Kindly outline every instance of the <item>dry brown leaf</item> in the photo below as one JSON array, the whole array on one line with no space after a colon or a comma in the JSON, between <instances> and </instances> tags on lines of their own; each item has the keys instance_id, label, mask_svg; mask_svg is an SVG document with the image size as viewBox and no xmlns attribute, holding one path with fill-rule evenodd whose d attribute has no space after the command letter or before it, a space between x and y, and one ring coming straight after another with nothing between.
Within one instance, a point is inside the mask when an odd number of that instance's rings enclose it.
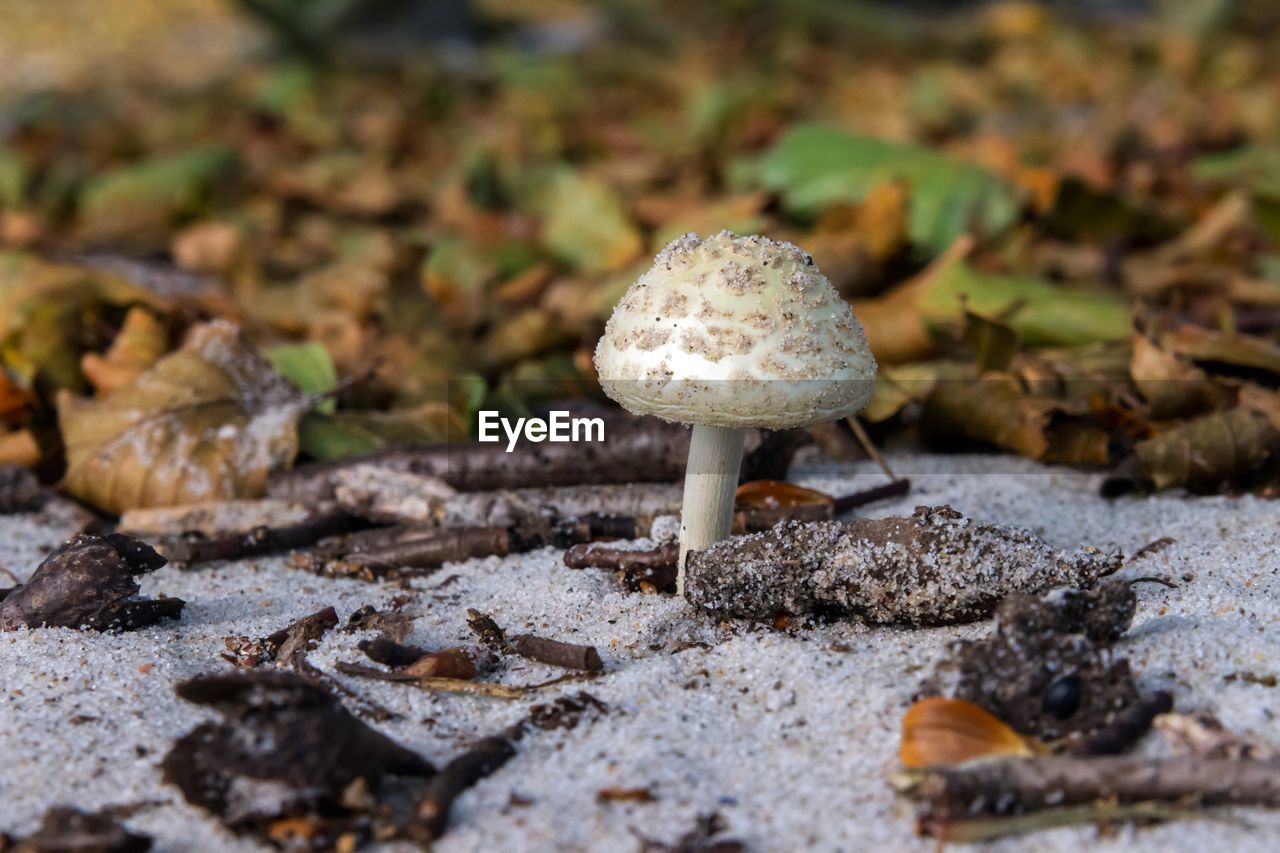
<instances>
[{"instance_id":1,"label":"dry brown leaf","mask_svg":"<svg viewBox=\"0 0 1280 853\"><path fill-rule=\"evenodd\" d=\"M1137 445L1135 451L1157 489L1181 486L1200 492L1215 492L1227 487L1251 483L1263 476L1268 468L1274 468L1280 446L1280 433L1273 428L1264 414L1244 405L1224 412L1217 412L1179 424L1173 428Z\"/></svg>"},{"instance_id":2,"label":"dry brown leaf","mask_svg":"<svg viewBox=\"0 0 1280 853\"><path fill-rule=\"evenodd\" d=\"M897 364L919 360L926 357L932 352L934 343L917 305L920 294L935 280L954 265L964 260L973 249L976 240L965 234L915 277L894 287L881 296L871 299L854 300L852 305L854 313L865 329L869 346L880 363Z\"/></svg>"},{"instance_id":3,"label":"dry brown leaf","mask_svg":"<svg viewBox=\"0 0 1280 853\"><path fill-rule=\"evenodd\" d=\"M1272 374L1280 375L1280 346L1265 339L1239 334L1222 333L1196 326L1183 325L1161 336L1164 348L1193 361L1206 365L1212 365L1213 372L1224 373L1261 371Z\"/></svg>"},{"instance_id":4,"label":"dry brown leaf","mask_svg":"<svg viewBox=\"0 0 1280 853\"><path fill-rule=\"evenodd\" d=\"M39 461L40 455L39 447L30 431L25 429L0 435L0 465L16 465L28 467L35 465Z\"/></svg>"},{"instance_id":5,"label":"dry brown leaf","mask_svg":"<svg viewBox=\"0 0 1280 853\"><path fill-rule=\"evenodd\" d=\"M1211 383L1204 372L1176 354L1162 349L1144 334L1135 331L1130 372L1135 386L1149 405L1152 418L1162 419L1199 413L1216 407L1221 398L1220 390Z\"/></svg>"},{"instance_id":6,"label":"dry brown leaf","mask_svg":"<svg viewBox=\"0 0 1280 853\"><path fill-rule=\"evenodd\" d=\"M12 383L4 373L0 370L0 423L12 423L17 421L32 401L31 395Z\"/></svg>"},{"instance_id":7,"label":"dry brown leaf","mask_svg":"<svg viewBox=\"0 0 1280 853\"><path fill-rule=\"evenodd\" d=\"M1059 402L1029 395L1016 378L1007 374L991 373L980 379L967 381L957 380L940 382L926 400L922 423L933 442L941 444L953 442L959 437L1004 448L1034 459L1044 458L1050 448L1048 432L1051 415L1062 406Z\"/></svg>"},{"instance_id":8,"label":"dry brown leaf","mask_svg":"<svg viewBox=\"0 0 1280 853\"><path fill-rule=\"evenodd\" d=\"M172 254L178 266L194 272L211 273L222 272L230 268L243 249L244 237L240 229L228 222L204 221L192 224L176 234L171 243Z\"/></svg>"},{"instance_id":9,"label":"dry brown leaf","mask_svg":"<svg viewBox=\"0 0 1280 853\"><path fill-rule=\"evenodd\" d=\"M103 510L118 513L128 509L261 496L270 470L290 463L297 452L297 420L311 403L242 342L237 327L222 320L195 327L181 349L157 362L153 368L105 400L85 400L67 392L58 396L58 417L66 447L68 469L62 486L75 496Z\"/></svg>"},{"instance_id":10,"label":"dry brown leaf","mask_svg":"<svg viewBox=\"0 0 1280 853\"><path fill-rule=\"evenodd\" d=\"M81 359L81 369L100 396L106 396L131 382L153 365L168 351L168 336L162 323L151 312L136 306L129 310L122 326L105 357L96 353L86 353Z\"/></svg>"},{"instance_id":11,"label":"dry brown leaf","mask_svg":"<svg viewBox=\"0 0 1280 853\"><path fill-rule=\"evenodd\" d=\"M1240 406L1250 409L1265 416L1273 429L1280 434L1280 393L1273 390L1250 384L1246 384L1239 389L1237 399Z\"/></svg>"}]
</instances>

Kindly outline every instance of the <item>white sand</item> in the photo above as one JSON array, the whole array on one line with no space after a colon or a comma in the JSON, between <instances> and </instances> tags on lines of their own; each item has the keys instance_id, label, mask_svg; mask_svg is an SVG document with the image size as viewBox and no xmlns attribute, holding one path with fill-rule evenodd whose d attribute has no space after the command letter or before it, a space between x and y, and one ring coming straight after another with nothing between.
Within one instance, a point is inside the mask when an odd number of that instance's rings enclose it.
<instances>
[{"instance_id":1,"label":"white sand","mask_svg":"<svg viewBox=\"0 0 1280 853\"><path fill-rule=\"evenodd\" d=\"M536 732L526 739L517 758L458 800L442 850L635 850L637 833L670 841L690 827L698 813L716 810L753 850L932 850L933 842L914 838L911 810L888 790L886 774L895 767L899 722L911 696L950 638L984 634L986 625L934 630L869 630L850 622L785 634L745 625L726 631L692 614L676 599L620 594L610 573L564 569L556 550L513 558L472 560L415 583L410 611L419 614L409 641L434 648L466 640L465 608L485 609L508 628L597 645L609 673L584 687L609 705L611 713L568 732ZM344 620L360 604L385 605L400 589L325 579L291 570L276 558L219 565L189 574L167 567L146 580L143 591L187 598L183 619L145 632L113 636L59 629L0 634L0 829L26 833L55 802L88 808L155 800L126 824L155 837L159 851L257 849L231 836L160 781L158 763L173 740L204 717L172 694L174 680L230 666L219 659L225 635L261 636L325 605L335 605ZM1174 495L1107 502L1096 495L1097 477L1002 457L897 457L893 463L916 484L911 497L875 506L876 515L908 513L917 503L948 503L977 518L1029 527L1059 546L1116 544L1129 553L1164 535L1178 543L1125 569L1127 576L1162 575L1180 582L1176 590L1143 584L1134 627L1123 645L1145 689L1172 688L1178 709L1211 711L1238 733L1280 745L1280 722L1273 713L1280 689L1224 678L1235 672L1280 672L1280 515L1276 504L1249 498L1190 498ZM411 686L342 678L351 687L402 716L381 729L441 764L473 737L497 731L555 692L520 701L424 693ZM1092 828L1060 829L991 846L997 850L1276 850L1280 834L1280 813L1238 809L1230 821L1196 820L1099 836ZM30 515L0 518L4 564L23 578L66 531ZM812 462L792 472L802 483L836 493L875 485L881 477L871 466ZM337 660L359 660L358 635L330 633L310 660L329 671ZM596 793L605 787L650 787L654 803L598 803ZM516 661L498 678L511 683L533 682L558 674L545 666ZM672 654L680 640L713 644Z\"/></svg>"}]
</instances>

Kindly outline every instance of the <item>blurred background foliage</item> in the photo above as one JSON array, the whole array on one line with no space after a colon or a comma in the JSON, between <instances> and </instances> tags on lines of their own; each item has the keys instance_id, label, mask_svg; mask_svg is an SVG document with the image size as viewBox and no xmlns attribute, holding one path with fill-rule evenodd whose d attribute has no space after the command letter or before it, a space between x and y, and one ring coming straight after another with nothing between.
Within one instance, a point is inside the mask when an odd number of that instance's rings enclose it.
<instances>
[{"instance_id":1,"label":"blurred background foliage","mask_svg":"<svg viewBox=\"0 0 1280 853\"><path fill-rule=\"evenodd\" d=\"M801 244L856 308L884 370L868 419L880 439L1005 449L1048 461L1111 468L1115 487L1186 485L1200 490L1273 487L1280 425L1280 68L1280 9L1266 1L875 3L862 0L652 0L62 0L0 0L0 461L35 464L54 477L65 463L58 395L102 400L151 371L197 322L232 319L300 389L325 396L300 422L301 456L320 459L465 432L478 405L521 410L548 398L595 393L590 351L614 303L665 242L685 232L754 231ZM841 453L844 437L825 430L823 446Z\"/></svg>"}]
</instances>

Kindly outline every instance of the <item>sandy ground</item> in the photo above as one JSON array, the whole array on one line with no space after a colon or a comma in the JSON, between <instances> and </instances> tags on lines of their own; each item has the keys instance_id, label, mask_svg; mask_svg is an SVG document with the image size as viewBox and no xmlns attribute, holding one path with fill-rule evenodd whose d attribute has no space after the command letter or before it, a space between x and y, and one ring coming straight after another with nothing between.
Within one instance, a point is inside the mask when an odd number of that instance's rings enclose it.
<instances>
[{"instance_id":1,"label":"sandy ground","mask_svg":"<svg viewBox=\"0 0 1280 853\"><path fill-rule=\"evenodd\" d=\"M608 714L568 732L535 732L509 764L462 797L440 850L633 850L640 835L672 841L701 813L719 811L733 836L760 850L931 850L932 842L915 838L910 811L888 788L885 775L894 768L899 722L911 695L951 637L980 635L988 626L925 630L868 629L848 622L787 634L744 625L726 630L695 616L679 600L619 593L610 573L570 571L550 549L516 558L471 560L414 583L409 611L418 615L409 642L436 648L466 640L465 608L483 608L508 628L597 645L609 672L585 688L611 706ZM61 629L0 633L0 830L30 831L48 806L62 802L86 808L151 801L126 824L155 837L159 851L257 849L231 835L161 782L158 765L170 743L205 716L173 695L174 680L229 667L219 659L227 635L261 636L323 606L334 605L344 620L360 604L385 605L400 589L300 574L276 558L220 564L188 574L167 566L146 580L143 591L181 596L189 602L182 620L145 632L112 636ZM948 503L977 518L1026 526L1059 546L1118 544L1127 554L1164 535L1178 543L1125 569L1128 576L1159 575L1179 580L1177 590L1143 584L1135 625L1123 645L1145 689L1172 689L1179 709L1212 711L1233 731L1280 744L1276 689L1228 677L1235 673L1277 674L1280 657L1280 514L1276 504L1249 498L1190 498L1174 495L1109 502L1096 495L1097 477L1005 457L915 457L893 460L916 484L911 497L875 506L877 515L906 514L918 503ZM496 731L555 693L517 701L426 693L410 686L339 678L401 717L379 728L440 764L473 737ZM1275 850L1280 842L1280 813L1241 809L1228 816L1099 835L1093 828L1063 829L992 845L996 850ZM1 563L23 578L67 530L36 516L0 517ZM793 471L793 479L837 494L874 485L881 476L869 466L810 462ZM310 660L328 671L338 660L358 660L357 635L331 632ZM653 803L600 803L596 792L605 787L651 788ZM505 683L535 682L559 673L519 661L498 676ZM686 642L710 643L675 653Z\"/></svg>"}]
</instances>

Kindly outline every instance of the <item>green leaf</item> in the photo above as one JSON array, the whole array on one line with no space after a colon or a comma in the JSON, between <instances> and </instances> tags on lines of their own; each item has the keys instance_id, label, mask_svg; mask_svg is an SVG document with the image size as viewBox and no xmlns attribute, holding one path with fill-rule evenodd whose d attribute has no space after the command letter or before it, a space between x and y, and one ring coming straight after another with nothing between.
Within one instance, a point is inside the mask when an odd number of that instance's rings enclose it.
<instances>
[{"instance_id":1,"label":"green leaf","mask_svg":"<svg viewBox=\"0 0 1280 853\"><path fill-rule=\"evenodd\" d=\"M1118 295L1106 291L1069 288L1036 278L993 274L979 271L964 263L958 263L945 270L920 296L917 307L926 323L948 324L960 321L966 311L997 319L1014 331L1028 346L1073 346L1128 337L1130 333L1130 312L1128 302Z\"/></svg>"},{"instance_id":2,"label":"green leaf","mask_svg":"<svg viewBox=\"0 0 1280 853\"><path fill-rule=\"evenodd\" d=\"M310 342L306 343L276 346L267 352L267 358L278 373L303 392L313 395L327 394L337 387L338 379L336 369L328 350L320 343ZM334 412L335 402L331 399L325 399L316 406L316 411L330 413Z\"/></svg>"},{"instance_id":3,"label":"green leaf","mask_svg":"<svg viewBox=\"0 0 1280 853\"><path fill-rule=\"evenodd\" d=\"M29 179L28 169L22 158L12 151L6 148L0 147L0 209L15 206L22 202Z\"/></svg>"},{"instance_id":4,"label":"green leaf","mask_svg":"<svg viewBox=\"0 0 1280 853\"><path fill-rule=\"evenodd\" d=\"M228 146L213 145L125 166L94 177L84 187L80 200L81 237L94 242L142 242L167 239L167 231L174 219L196 207L203 194L217 178L225 174L236 162L236 152Z\"/></svg>"},{"instance_id":5,"label":"green leaf","mask_svg":"<svg viewBox=\"0 0 1280 853\"><path fill-rule=\"evenodd\" d=\"M765 188L781 193L787 211L802 218L813 218L832 202L859 201L876 186L895 179L905 180L912 189L908 231L912 242L941 250L966 231L991 236L1012 225L1021 207L1012 187L986 170L918 146L855 135L819 125L800 125L789 131L763 159L760 178Z\"/></svg>"},{"instance_id":6,"label":"green leaf","mask_svg":"<svg viewBox=\"0 0 1280 853\"><path fill-rule=\"evenodd\" d=\"M346 411L330 414L314 412L305 416L299 426L300 451L311 458L326 460L364 454L392 445L441 443L466 434L466 427L456 411L447 403L428 402L414 408L388 411Z\"/></svg>"},{"instance_id":7,"label":"green leaf","mask_svg":"<svg viewBox=\"0 0 1280 853\"><path fill-rule=\"evenodd\" d=\"M636 258L645 247L640 233L627 217L620 201L610 186L600 180L564 170L551 181L542 205L545 216L542 238L547 248L569 265L583 272L596 273L617 270Z\"/></svg>"},{"instance_id":8,"label":"green leaf","mask_svg":"<svg viewBox=\"0 0 1280 853\"><path fill-rule=\"evenodd\" d=\"M1196 179L1210 183L1219 183L1246 189L1257 195L1280 200L1280 148L1258 146L1242 148L1229 152L1203 156L1192 162L1192 174Z\"/></svg>"}]
</instances>

